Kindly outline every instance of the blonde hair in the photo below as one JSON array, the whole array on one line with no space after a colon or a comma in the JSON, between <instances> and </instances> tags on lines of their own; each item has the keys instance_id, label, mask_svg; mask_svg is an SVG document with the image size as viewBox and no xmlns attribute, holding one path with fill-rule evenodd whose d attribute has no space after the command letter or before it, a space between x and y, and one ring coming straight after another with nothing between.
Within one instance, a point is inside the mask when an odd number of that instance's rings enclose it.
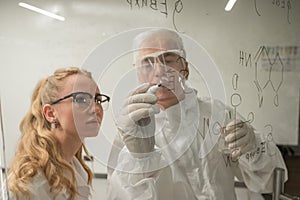
<instances>
[{"instance_id":1,"label":"blonde hair","mask_svg":"<svg viewBox=\"0 0 300 200\"><path fill-rule=\"evenodd\" d=\"M51 133L51 125L45 118L42 111L43 106L45 103L49 103L55 100L59 91L60 91L64 84L64 79L69 76L75 74L82 74L92 79L91 73L75 67L57 69L54 74L39 81L35 88L32 96L30 109L23 119L20 125L21 138L9 171L9 189L19 200L19 194L28 199L31 192L29 184L32 178L41 170L44 174L50 186L50 192L52 192L56 195L60 192L66 192L71 195L69 199L73 200L78 192L76 187L75 172L72 166L63 158L61 147L59 143ZM92 172L84 162L82 158L82 149L88 154L83 143L81 147L77 152L75 156L79 161L88 175L88 184L91 185L92 179ZM71 180L67 175L67 174L71 174ZM67 169L70 173L66 173Z\"/></svg>"}]
</instances>

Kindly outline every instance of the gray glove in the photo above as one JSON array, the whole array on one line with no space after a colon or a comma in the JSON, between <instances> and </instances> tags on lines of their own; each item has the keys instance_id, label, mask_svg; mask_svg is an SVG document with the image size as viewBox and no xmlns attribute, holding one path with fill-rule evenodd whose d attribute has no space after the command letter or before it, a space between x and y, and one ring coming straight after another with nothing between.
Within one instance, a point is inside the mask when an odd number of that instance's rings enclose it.
<instances>
[{"instance_id":1,"label":"gray glove","mask_svg":"<svg viewBox=\"0 0 300 200\"><path fill-rule=\"evenodd\" d=\"M131 153L135 156L140 156L137 154L144 153L148 153L154 151L155 139L154 135L155 131L155 127L154 114L159 112L154 105L158 99L154 94L146 93L150 86L151 85L147 83L141 85L132 91L131 93L125 101L117 120L117 127L120 134L126 146Z\"/></svg>"},{"instance_id":2,"label":"gray glove","mask_svg":"<svg viewBox=\"0 0 300 200\"><path fill-rule=\"evenodd\" d=\"M256 148L256 140L253 127L248 123L247 122L243 122L240 120L235 120L226 125L225 132L226 135L225 140L228 144L229 149L234 149L234 150L231 154L232 158L236 158Z\"/></svg>"}]
</instances>

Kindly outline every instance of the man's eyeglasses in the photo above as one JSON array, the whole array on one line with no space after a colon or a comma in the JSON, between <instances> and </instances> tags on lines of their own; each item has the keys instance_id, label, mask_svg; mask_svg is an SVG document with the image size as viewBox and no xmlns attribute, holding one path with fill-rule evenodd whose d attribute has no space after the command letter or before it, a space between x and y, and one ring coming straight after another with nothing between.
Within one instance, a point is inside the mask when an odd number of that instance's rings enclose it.
<instances>
[{"instance_id":1,"label":"man's eyeglasses","mask_svg":"<svg viewBox=\"0 0 300 200\"><path fill-rule=\"evenodd\" d=\"M56 104L65 99L73 97L73 103L74 103L80 107L81 109L85 109L89 108L92 104L94 102L97 104L95 105L101 106L103 110L106 110L108 107L110 99L110 97L106 95L97 93L95 96L94 96L87 92L75 92L68 95L58 99L49 104L52 105Z\"/></svg>"},{"instance_id":2,"label":"man's eyeglasses","mask_svg":"<svg viewBox=\"0 0 300 200\"><path fill-rule=\"evenodd\" d=\"M155 52L155 53L147 55L141 58L138 65L139 69L143 71L145 73L147 73L153 70L155 66L155 62L158 62L162 68L163 67L166 68L166 73L175 71L173 70L179 68L179 65L185 60L182 56L182 51L178 50L169 50L167 51Z\"/></svg>"}]
</instances>

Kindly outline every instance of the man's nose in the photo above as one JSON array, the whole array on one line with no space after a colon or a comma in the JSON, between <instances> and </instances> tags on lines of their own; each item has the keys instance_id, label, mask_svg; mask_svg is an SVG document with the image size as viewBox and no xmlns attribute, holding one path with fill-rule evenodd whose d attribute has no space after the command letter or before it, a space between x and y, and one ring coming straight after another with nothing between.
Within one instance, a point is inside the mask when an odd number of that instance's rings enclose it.
<instances>
[{"instance_id":1,"label":"man's nose","mask_svg":"<svg viewBox=\"0 0 300 200\"><path fill-rule=\"evenodd\" d=\"M165 67L166 68L164 64L157 58L156 58L153 64L155 76L159 77L164 76L165 76L166 71Z\"/></svg>"}]
</instances>

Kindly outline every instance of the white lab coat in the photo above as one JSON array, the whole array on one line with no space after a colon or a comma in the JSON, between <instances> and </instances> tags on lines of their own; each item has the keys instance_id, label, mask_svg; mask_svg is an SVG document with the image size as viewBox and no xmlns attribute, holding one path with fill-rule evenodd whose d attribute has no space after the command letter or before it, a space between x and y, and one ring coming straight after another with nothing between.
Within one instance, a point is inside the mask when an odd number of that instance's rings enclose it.
<instances>
[{"instance_id":1,"label":"white lab coat","mask_svg":"<svg viewBox=\"0 0 300 200\"><path fill-rule=\"evenodd\" d=\"M200 199L203 200L232 200L236 199L234 187L234 177L237 177L246 184L249 190L259 193L268 193L272 192L272 174L275 167L285 168L287 180L287 169L280 153L276 146L272 141L266 142L266 139L260 133L255 132L257 148L251 152L243 155L237 160L233 160L219 152L217 141L219 135L217 131L218 127L226 125L231 120L232 110L220 102L215 100L207 99L198 99L194 93L186 94L186 98L178 104L167 109L156 116L157 127L162 127L155 135L156 146L156 151L149 156L141 158L134 158L128 151L126 146L121 145L120 137L116 137L115 144L119 144L122 149L118 151L118 147L114 147L111 153L109 165L116 170L109 169L108 180L108 199L122 199L126 200L141 199L152 199L171 200L175 199L186 200ZM141 173L148 170L148 173Z\"/></svg>"},{"instance_id":2,"label":"white lab coat","mask_svg":"<svg viewBox=\"0 0 300 200\"><path fill-rule=\"evenodd\" d=\"M50 187L48 182L44 174L40 171L31 181L32 185L32 194L31 194L29 199L32 200L52 200L55 198L54 197L53 193L50 193ZM90 187L87 182L88 178L88 176L86 172L83 168L79 161L74 157L72 160L72 164L75 170L75 174L77 183L77 189L80 195L76 195L75 200L87 200L91 198L91 191ZM60 193L56 196L55 200L66 200L69 198L69 194L65 193ZM13 196L10 192L10 200L15 200L16 198L17 197ZM20 200L24 199L19 194Z\"/></svg>"}]
</instances>

